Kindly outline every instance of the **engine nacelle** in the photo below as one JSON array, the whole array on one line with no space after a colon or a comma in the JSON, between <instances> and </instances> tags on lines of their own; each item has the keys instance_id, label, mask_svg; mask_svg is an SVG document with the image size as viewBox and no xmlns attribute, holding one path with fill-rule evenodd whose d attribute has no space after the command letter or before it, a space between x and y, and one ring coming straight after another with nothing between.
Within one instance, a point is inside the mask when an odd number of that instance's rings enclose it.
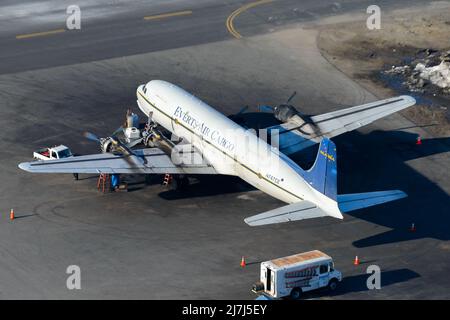
<instances>
[{"instance_id":1,"label":"engine nacelle","mask_svg":"<svg viewBox=\"0 0 450 320\"><path fill-rule=\"evenodd\" d=\"M292 117L297 114L298 114L298 111L291 105L283 104L274 108L274 117L278 120L282 122L286 122Z\"/></svg>"}]
</instances>

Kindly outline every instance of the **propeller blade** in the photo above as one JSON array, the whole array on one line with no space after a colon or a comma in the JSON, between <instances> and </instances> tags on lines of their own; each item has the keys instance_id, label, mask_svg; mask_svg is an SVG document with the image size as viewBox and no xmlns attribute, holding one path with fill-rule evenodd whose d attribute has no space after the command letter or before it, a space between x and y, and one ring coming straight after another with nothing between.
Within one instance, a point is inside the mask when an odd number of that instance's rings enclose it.
<instances>
[{"instance_id":1,"label":"propeller blade","mask_svg":"<svg viewBox=\"0 0 450 320\"><path fill-rule=\"evenodd\" d=\"M118 139L115 136L114 138L115 142L121 150L124 155L129 156L134 156L142 160L144 164L147 164L147 160L146 160L145 156L136 154L136 153L129 148Z\"/></svg>"},{"instance_id":2,"label":"propeller blade","mask_svg":"<svg viewBox=\"0 0 450 320\"><path fill-rule=\"evenodd\" d=\"M96 142L100 142L100 139L94 134L86 131L86 132L83 133L83 136L88 139Z\"/></svg>"},{"instance_id":3,"label":"propeller blade","mask_svg":"<svg viewBox=\"0 0 450 320\"><path fill-rule=\"evenodd\" d=\"M114 136L120 132L124 130L123 126L121 126L115 130L112 134Z\"/></svg>"},{"instance_id":4,"label":"propeller blade","mask_svg":"<svg viewBox=\"0 0 450 320\"><path fill-rule=\"evenodd\" d=\"M290 96L286 102L286 104L290 104L288 103L296 96L297 92L295 90L291 96Z\"/></svg>"}]
</instances>

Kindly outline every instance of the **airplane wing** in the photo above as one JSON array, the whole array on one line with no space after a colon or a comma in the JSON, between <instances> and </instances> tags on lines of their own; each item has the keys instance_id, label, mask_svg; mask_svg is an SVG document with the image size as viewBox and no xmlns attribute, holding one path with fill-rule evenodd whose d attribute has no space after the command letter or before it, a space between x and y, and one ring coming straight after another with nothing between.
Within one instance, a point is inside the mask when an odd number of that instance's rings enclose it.
<instances>
[{"instance_id":1,"label":"airplane wing","mask_svg":"<svg viewBox=\"0 0 450 320\"><path fill-rule=\"evenodd\" d=\"M279 223L287 222L320 217L329 216L326 212L313 203L309 201L304 200L296 203L291 204L249 217L243 220L249 225L252 226L256 226Z\"/></svg>"},{"instance_id":2,"label":"airplane wing","mask_svg":"<svg viewBox=\"0 0 450 320\"><path fill-rule=\"evenodd\" d=\"M189 157L185 158L172 158L158 148L149 148L145 149L133 150L135 155L129 155L106 153L87 155L54 160L26 162L19 164L19 168L28 172L41 173L84 173L137 174L137 173L148 174L217 174L216 170L204 160L188 161Z\"/></svg>"},{"instance_id":3,"label":"airplane wing","mask_svg":"<svg viewBox=\"0 0 450 320\"><path fill-rule=\"evenodd\" d=\"M320 142L322 137L326 137L330 138L356 129L369 124L379 119L414 105L416 102L413 97L404 95L365 104L310 117L309 121L305 121L302 117L295 115L288 121L282 124L268 128L270 131L275 129L279 130L279 147L280 151L288 155Z\"/></svg>"}]
</instances>

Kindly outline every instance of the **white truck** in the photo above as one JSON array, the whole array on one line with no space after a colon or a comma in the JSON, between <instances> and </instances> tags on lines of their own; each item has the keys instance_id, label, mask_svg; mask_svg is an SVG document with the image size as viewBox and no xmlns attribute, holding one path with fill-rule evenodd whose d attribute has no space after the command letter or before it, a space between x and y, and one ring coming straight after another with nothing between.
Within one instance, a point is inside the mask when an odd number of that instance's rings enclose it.
<instances>
[{"instance_id":1,"label":"white truck","mask_svg":"<svg viewBox=\"0 0 450 320\"><path fill-rule=\"evenodd\" d=\"M49 160L65 158L73 156L71 151L68 147L63 145L62 145L47 148L43 148L33 152L33 158L36 160Z\"/></svg>"},{"instance_id":2,"label":"white truck","mask_svg":"<svg viewBox=\"0 0 450 320\"><path fill-rule=\"evenodd\" d=\"M335 290L342 279L341 271L335 270L332 258L326 254L317 250L307 252L263 262L261 264L260 281L254 284L252 291L259 294L262 294L271 298L280 298L289 296L293 299L298 299L305 292L325 287L327 287L331 290Z\"/></svg>"}]
</instances>

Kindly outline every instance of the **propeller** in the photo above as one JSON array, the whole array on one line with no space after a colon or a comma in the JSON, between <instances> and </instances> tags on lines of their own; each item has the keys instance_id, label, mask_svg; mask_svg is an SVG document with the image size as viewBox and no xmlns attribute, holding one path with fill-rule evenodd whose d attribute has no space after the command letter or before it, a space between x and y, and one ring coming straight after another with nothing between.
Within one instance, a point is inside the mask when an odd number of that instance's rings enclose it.
<instances>
[{"instance_id":1,"label":"propeller","mask_svg":"<svg viewBox=\"0 0 450 320\"><path fill-rule=\"evenodd\" d=\"M258 112L266 112L268 113L275 112L278 107L284 105L288 105L291 101L297 94L297 93L295 90L289 97L284 104L281 104L275 107L270 106L268 105L264 105L258 106Z\"/></svg>"},{"instance_id":2,"label":"propeller","mask_svg":"<svg viewBox=\"0 0 450 320\"><path fill-rule=\"evenodd\" d=\"M109 137L109 138L116 149L118 151L123 155L124 155L128 162L128 157L132 155L142 160L144 164L147 164L147 160L144 155L141 155L137 154L120 141L114 134ZM104 139L105 138L100 138L96 135L90 132L85 131L83 134L84 137L92 141L100 143L103 143Z\"/></svg>"},{"instance_id":3,"label":"propeller","mask_svg":"<svg viewBox=\"0 0 450 320\"><path fill-rule=\"evenodd\" d=\"M86 131L86 132L83 133L83 136L88 139L95 142L99 142L100 143L101 141L99 137L92 133Z\"/></svg>"},{"instance_id":4,"label":"propeller","mask_svg":"<svg viewBox=\"0 0 450 320\"><path fill-rule=\"evenodd\" d=\"M124 131L128 124L127 122L130 115L132 115L131 109L128 109L126 115L125 121L123 125L118 128L112 133L110 137L104 138L100 138L96 135L90 132L84 132L83 136L89 140L99 143L104 151L103 144L110 141L112 146L114 147L114 151L116 151L123 155L125 160L134 166L135 164L130 156L134 156L139 159L141 159L144 164L148 164L144 154L139 154L135 153L132 149L122 142L116 135ZM152 119L153 112L149 112L146 130L151 130L154 126Z\"/></svg>"}]
</instances>

